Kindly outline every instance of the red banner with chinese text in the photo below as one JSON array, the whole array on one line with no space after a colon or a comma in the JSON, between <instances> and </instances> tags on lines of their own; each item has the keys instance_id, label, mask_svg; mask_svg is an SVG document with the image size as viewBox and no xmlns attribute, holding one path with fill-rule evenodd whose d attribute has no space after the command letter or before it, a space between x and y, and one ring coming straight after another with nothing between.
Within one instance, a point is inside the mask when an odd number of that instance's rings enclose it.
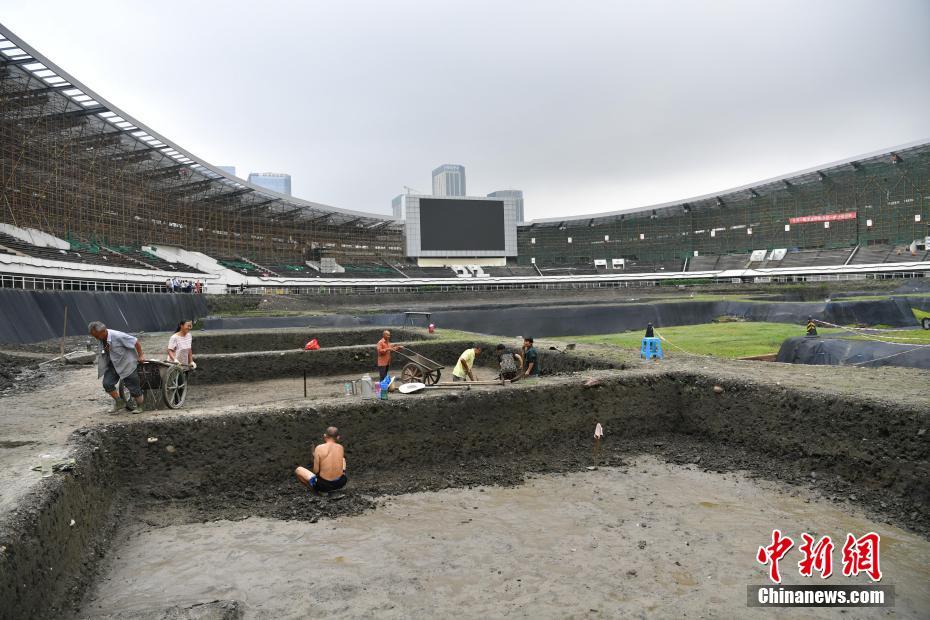
<instances>
[{"instance_id":1,"label":"red banner with chinese text","mask_svg":"<svg viewBox=\"0 0 930 620\"><path fill-rule=\"evenodd\" d=\"M789 218L789 224L810 223L849 220L855 220L857 216L857 211L851 211L849 212L835 213L819 215L803 216Z\"/></svg>"}]
</instances>

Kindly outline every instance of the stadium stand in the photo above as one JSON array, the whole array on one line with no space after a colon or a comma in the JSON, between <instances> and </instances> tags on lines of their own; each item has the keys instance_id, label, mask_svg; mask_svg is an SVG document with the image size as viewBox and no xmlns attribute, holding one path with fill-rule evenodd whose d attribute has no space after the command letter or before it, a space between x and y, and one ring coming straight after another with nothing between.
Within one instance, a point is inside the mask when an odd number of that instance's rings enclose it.
<instances>
[{"instance_id":1,"label":"stadium stand","mask_svg":"<svg viewBox=\"0 0 930 620\"><path fill-rule=\"evenodd\" d=\"M842 248L844 249L830 250L796 251L789 251L782 260L778 263L777 267L808 267L830 265L843 265L849 257L854 248Z\"/></svg>"},{"instance_id":2,"label":"stadium stand","mask_svg":"<svg viewBox=\"0 0 930 620\"><path fill-rule=\"evenodd\" d=\"M5 233L0 233L0 250L8 254L21 255L48 260L138 269L181 272L190 274L203 273L197 269L188 265L170 263L139 248L132 248L125 246L110 247L93 243L70 240L71 250L37 246L29 243Z\"/></svg>"},{"instance_id":3,"label":"stadium stand","mask_svg":"<svg viewBox=\"0 0 930 620\"><path fill-rule=\"evenodd\" d=\"M19 255L86 265L105 265L124 269L198 273L192 266L164 260L140 248L152 243L196 256L198 266L215 269L218 281L241 287L245 279L258 278L407 279L456 277L451 267L420 267L405 258L403 223L382 215L341 209L280 194L249 184L206 163L108 103L0 25L0 205L0 223L34 230L71 242L70 250L37 246L8 235L0 237L0 253L8 265ZM930 232L930 143L915 143L696 198L602 214L535 220L517 228L518 257L509 257L507 266L470 269L472 277L609 276L687 271L720 271L753 268L793 268L923 262L929 259L925 241ZM750 261L752 250L791 249L783 260ZM321 268L324 261L337 264L336 274ZM621 258L625 263L621 270L613 266Z\"/></svg>"}]
</instances>

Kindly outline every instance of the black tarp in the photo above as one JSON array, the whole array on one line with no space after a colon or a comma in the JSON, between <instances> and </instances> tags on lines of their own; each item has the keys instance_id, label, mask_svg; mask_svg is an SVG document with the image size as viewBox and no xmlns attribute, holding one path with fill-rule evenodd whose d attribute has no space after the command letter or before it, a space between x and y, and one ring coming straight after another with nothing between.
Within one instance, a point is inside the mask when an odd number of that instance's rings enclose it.
<instances>
[{"instance_id":1,"label":"black tarp","mask_svg":"<svg viewBox=\"0 0 930 620\"><path fill-rule=\"evenodd\" d=\"M0 289L0 343L31 343L62 336L64 309L68 308L68 336L87 334L87 325L90 321L99 320L118 330L132 332L173 330L181 319L199 319L208 313L203 295L142 293L63 291L28 291L13 289Z\"/></svg>"},{"instance_id":2,"label":"black tarp","mask_svg":"<svg viewBox=\"0 0 930 620\"><path fill-rule=\"evenodd\" d=\"M641 329L650 322L659 327L709 323L724 315L741 317L747 320L805 324L808 317L839 324L881 324L898 327L918 325L905 300L877 300L873 301L799 302L692 301L638 304L540 305L529 302L525 305L488 306L463 309L438 309L432 312L432 321L440 328L455 329L511 337L529 335L540 337L606 334ZM403 325L404 316L401 312L366 315L335 315L296 317L246 317L207 319L204 326L209 329L252 329L282 327L396 326Z\"/></svg>"},{"instance_id":3,"label":"black tarp","mask_svg":"<svg viewBox=\"0 0 930 620\"><path fill-rule=\"evenodd\" d=\"M930 346L919 347L914 344L898 344L865 340L853 340L837 338L803 337L793 337L783 342L776 361L790 363L816 365L857 365L874 367L881 366L897 366L930 369Z\"/></svg>"}]
</instances>

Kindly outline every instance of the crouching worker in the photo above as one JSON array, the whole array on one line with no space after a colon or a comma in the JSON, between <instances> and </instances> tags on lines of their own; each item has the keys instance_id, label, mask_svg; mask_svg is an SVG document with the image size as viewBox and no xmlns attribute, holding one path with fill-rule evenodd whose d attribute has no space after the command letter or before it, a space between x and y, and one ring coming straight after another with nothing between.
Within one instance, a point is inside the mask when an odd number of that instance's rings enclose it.
<instances>
[{"instance_id":1,"label":"crouching worker","mask_svg":"<svg viewBox=\"0 0 930 620\"><path fill-rule=\"evenodd\" d=\"M102 378L104 390L114 399L114 412L124 405L127 410L134 413L142 413L144 398L137 370L139 363L145 361L141 345L137 338L129 334L108 328L102 322L94 321L88 327L90 335L100 342L97 360L98 370L98 378ZM133 398L124 403L116 387L121 379Z\"/></svg>"},{"instance_id":2,"label":"crouching worker","mask_svg":"<svg viewBox=\"0 0 930 620\"><path fill-rule=\"evenodd\" d=\"M297 479L315 493L322 493L335 491L341 489L347 484L346 465L343 446L338 442L340 438L337 427L329 426L323 436L324 443L315 447L313 455L313 463L310 468L296 467L295 474Z\"/></svg>"}]
</instances>

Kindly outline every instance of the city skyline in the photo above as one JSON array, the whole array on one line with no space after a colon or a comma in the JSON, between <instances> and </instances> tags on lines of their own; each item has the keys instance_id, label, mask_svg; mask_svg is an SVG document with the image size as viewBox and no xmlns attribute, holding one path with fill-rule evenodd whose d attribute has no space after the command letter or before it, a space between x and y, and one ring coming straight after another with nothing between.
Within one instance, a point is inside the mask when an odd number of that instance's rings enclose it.
<instances>
[{"instance_id":1,"label":"city skyline","mask_svg":"<svg viewBox=\"0 0 930 620\"><path fill-rule=\"evenodd\" d=\"M286 173L265 172L261 173L257 173L253 172L248 175L247 181L251 184L284 194L291 196L291 175Z\"/></svg>"}]
</instances>

